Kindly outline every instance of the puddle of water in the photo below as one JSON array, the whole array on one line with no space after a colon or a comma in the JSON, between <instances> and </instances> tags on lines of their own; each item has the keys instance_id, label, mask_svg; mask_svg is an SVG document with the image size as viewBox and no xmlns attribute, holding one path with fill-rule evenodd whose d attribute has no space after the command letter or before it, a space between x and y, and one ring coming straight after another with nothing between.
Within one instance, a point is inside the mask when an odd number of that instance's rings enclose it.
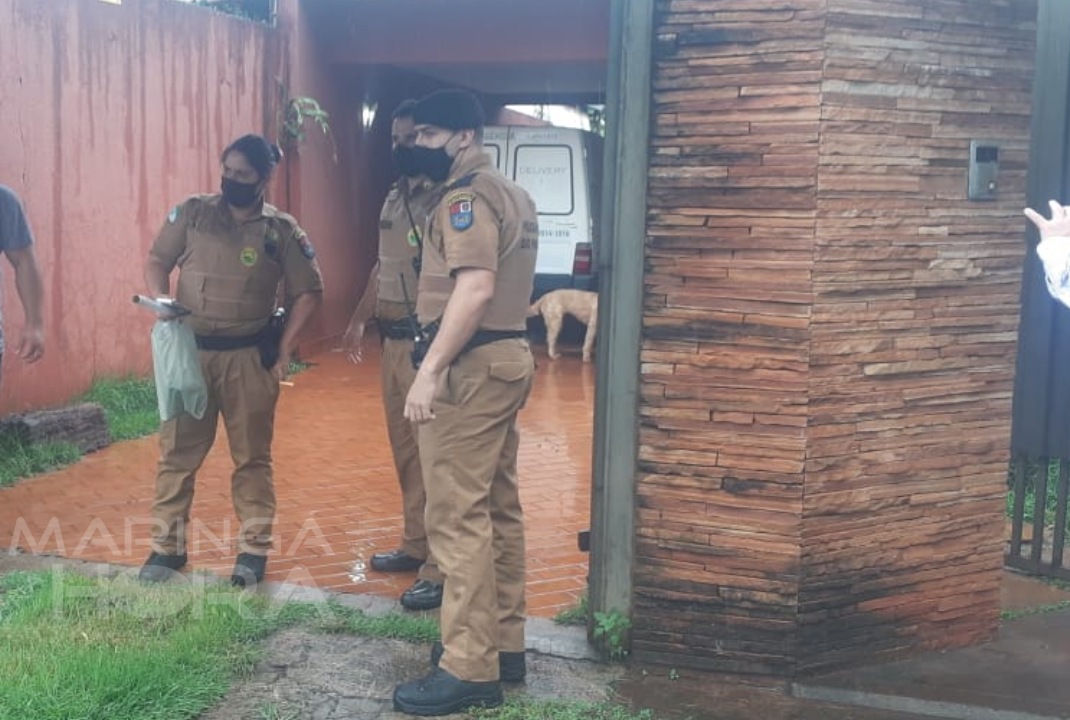
<instances>
[{"instance_id":1,"label":"puddle of water","mask_svg":"<svg viewBox=\"0 0 1070 720\"><path fill-rule=\"evenodd\" d=\"M354 561L350 567L348 575L351 582L358 583L362 583L367 581L367 566L362 556L355 561Z\"/></svg>"},{"instance_id":2,"label":"puddle of water","mask_svg":"<svg viewBox=\"0 0 1070 720\"><path fill-rule=\"evenodd\" d=\"M725 680L719 676L661 666L632 666L614 689L618 700L627 703L633 710L648 709L659 720L809 720L809 715L793 715L792 700L776 687L776 681L753 684L739 678Z\"/></svg>"},{"instance_id":3,"label":"puddle of water","mask_svg":"<svg viewBox=\"0 0 1070 720\"><path fill-rule=\"evenodd\" d=\"M350 542L350 548L355 558L349 568L348 575L351 582L356 583L363 583L368 581L368 572L370 568L369 556L375 552L374 543L366 539L358 539ZM363 531L349 531L348 535L361 535ZM372 532L372 529L365 529L364 532Z\"/></svg>"}]
</instances>

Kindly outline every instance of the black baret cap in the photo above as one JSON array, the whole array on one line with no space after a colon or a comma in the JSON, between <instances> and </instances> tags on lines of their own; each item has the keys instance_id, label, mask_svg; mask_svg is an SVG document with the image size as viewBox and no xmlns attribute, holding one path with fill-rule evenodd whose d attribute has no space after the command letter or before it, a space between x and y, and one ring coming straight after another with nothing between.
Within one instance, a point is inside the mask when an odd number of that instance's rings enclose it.
<instances>
[{"instance_id":1,"label":"black baret cap","mask_svg":"<svg viewBox=\"0 0 1070 720\"><path fill-rule=\"evenodd\" d=\"M436 91L419 100L413 111L413 119L416 125L432 125L446 129L456 131L469 129L480 130L485 126L485 117L483 109L476 97L467 91L448 89Z\"/></svg>"}]
</instances>

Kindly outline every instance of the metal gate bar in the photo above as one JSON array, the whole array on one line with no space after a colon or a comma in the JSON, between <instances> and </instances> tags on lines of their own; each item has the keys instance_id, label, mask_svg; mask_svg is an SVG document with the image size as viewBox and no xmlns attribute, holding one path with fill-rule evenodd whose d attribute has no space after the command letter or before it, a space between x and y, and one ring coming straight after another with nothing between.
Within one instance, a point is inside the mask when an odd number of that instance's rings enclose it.
<instances>
[{"instance_id":1,"label":"metal gate bar","mask_svg":"<svg viewBox=\"0 0 1070 720\"><path fill-rule=\"evenodd\" d=\"M1019 456L1013 460L1010 476L1011 491L1013 495L1011 535L1005 561L1006 565L1031 574L1070 580L1070 568L1064 566L1065 546L1067 539L1067 523L1070 501L1070 461L1048 458L1034 458ZM1032 539L1023 539L1027 513L1027 498L1031 493L1033 497ZM1048 513L1054 509L1051 526L1048 522ZM1049 508L1049 497L1054 497L1054 508ZM1023 555L1023 548L1029 546L1028 553ZM1052 472L1057 463L1057 473Z\"/></svg>"}]
</instances>

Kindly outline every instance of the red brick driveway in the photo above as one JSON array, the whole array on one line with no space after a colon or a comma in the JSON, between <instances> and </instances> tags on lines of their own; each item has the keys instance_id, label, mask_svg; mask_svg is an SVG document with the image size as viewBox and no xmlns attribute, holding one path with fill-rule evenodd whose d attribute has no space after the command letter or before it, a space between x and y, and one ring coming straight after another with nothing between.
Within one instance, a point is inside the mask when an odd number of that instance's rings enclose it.
<instances>
[{"instance_id":1,"label":"red brick driveway","mask_svg":"<svg viewBox=\"0 0 1070 720\"><path fill-rule=\"evenodd\" d=\"M399 542L400 498L388 446L378 388L378 358L373 356L357 367L347 363L339 352L312 357L313 367L294 378L295 386L282 388L274 449L278 503L276 550L269 565L268 580L300 582L335 591L396 596L414 580L412 574L386 575L369 570L367 560L374 552L391 549ZM591 439L594 391L593 368L571 355L551 363L541 348L536 351L539 365L533 395L520 417L522 437L519 462L522 502L526 511L529 613L548 617L575 604L586 588L587 556L576 549L576 533L589 525ZM14 546L86 560L138 565L148 553L148 518L157 452L156 436L118 444L83 459L77 465L0 490L0 548ZM191 568L229 574L238 525L229 500L230 460L221 428L219 438L198 478L189 548Z\"/></svg>"}]
</instances>

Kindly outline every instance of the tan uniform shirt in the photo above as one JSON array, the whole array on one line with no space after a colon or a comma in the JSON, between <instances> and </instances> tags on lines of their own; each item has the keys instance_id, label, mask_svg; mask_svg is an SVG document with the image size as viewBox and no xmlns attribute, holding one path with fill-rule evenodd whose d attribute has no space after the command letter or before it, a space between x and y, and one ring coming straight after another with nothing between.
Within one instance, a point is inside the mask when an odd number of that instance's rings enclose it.
<instances>
[{"instance_id":1,"label":"tan uniform shirt","mask_svg":"<svg viewBox=\"0 0 1070 720\"><path fill-rule=\"evenodd\" d=\"M391 322L405 319L415 306L418 294L418 279L412 262L420 254L420 243L425 234L428 217L441 199L444 186L425 180L411 180L402 177L391 189L381 211L379 227L379 280L376 315L381 320ZM405 298L406 292L412 305L407 308Z\"/></svg>"},{"instance_id":2,"label":"tan uniform shirt","mask_svg":"<svg viewBox=\"0 0 1070 720\"><path fill-rule=\"evenodd\" d=\"M265 326L275 307L280 281L284 281L288 300L309 292L322 292L323 284L313 248L294 218L265 203L259 215L246 222L237 223L219 194L193 196L172 210L154 242L150 253L168 272L178 265L179 273L176 300L193 312L188 321L195 333L205 335L242 336L254 334Z\"/></svg>"},{"instance_id":3,"label":"tan uniform shirt","mask_svg":"<svg viewBox=\"0 0 1070 720\"><path fill-rule=\"evenodd\" d=\"M524 330L532 291L538 240L538 226L535 205L527 192L498 172L487 154L477 153L455 166L447 183L444 196L431 217L425 241L417 311L420 323L425 324L441 318L455 283L454 274L463 268L484 269L495 272L495 289L493 298L480 323L480 330Z\"/></svg>"}]
</instances>

